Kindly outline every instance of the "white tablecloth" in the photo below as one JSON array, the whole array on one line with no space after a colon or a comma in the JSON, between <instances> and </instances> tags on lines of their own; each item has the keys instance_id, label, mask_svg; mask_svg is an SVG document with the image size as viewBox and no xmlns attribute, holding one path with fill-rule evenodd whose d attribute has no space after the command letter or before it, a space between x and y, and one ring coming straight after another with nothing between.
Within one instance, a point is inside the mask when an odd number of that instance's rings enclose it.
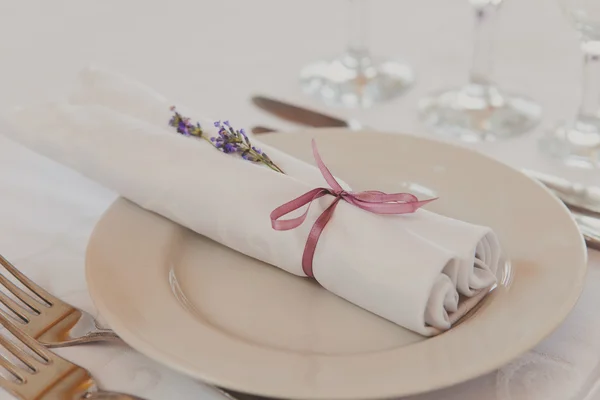
<instances>
[{"instance_id":1,"label":"white tablecloth","mask_svg":"<svg viewBox=\"0 0 600 400\"><path fill-rule=\"evenodd\" d=\"M48 99L64 93L74 74L89 62L124 73L156 87L160 91L191 106L206 110L206 114L229 118L238 126L269 125L286 130L293 127L253 108L247 99L251 93L265 93L314 107L321 105L302 94L297 84L297 72L306 62L341 51L346 39L345 1L207 0L31 0L27 1L1 0L0 5L0 110L37 99ZM36 281L61 298L96 315L84 281L84 252L89 235L99 217L116 195L54 163L0 137L0 251ZM541 158L536 149L535 140L552 121L574 112L579 94L579 55L576 36L563 19L554 0L523 0L507 2L500 16L496 49L496 79L504 88L518 90L538 100L545 109L544 124L532 134L511 141L474 146L514 166L534 168L590 183L600 183L599 172L570 170ZM416 117L416 100L433 89L463 83L469 63L472 14L466 1L428 0L383 0L370 2L371 42L375 53L405 57L415 68L419 78L413 90L397 100L368 111L331 110L341 116L352 116L383 130L426 134ZM565 400L600 399L600 296L600 253L591 251L586 290L575 309L559 329L535 349L493 373L450 389L411 398L421 400ZM124 346L104 345L59 350L60 354L90 369L103 387L130 392L153 400L220 399L208 387L172 372ZM1 400L11 397L0 391Z\"/></svg>"}]
</instances>

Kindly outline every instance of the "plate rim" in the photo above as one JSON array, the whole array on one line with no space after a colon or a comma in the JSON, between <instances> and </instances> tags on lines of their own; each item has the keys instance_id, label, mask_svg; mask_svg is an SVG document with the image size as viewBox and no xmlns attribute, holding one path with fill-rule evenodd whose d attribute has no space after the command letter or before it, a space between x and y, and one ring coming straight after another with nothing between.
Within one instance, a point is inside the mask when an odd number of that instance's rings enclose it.
<instances>
[{"instance_id":1,"label":"plate rim","mask_svg":"<svg viewBox=\"0 0 600 400\"><path fill-rule=\"evenodd\" d=\"M237 385L233 382L218 381L207 375L185 368L170 360L165 360L165 353L150 343L146 342L125 325L111 312L103 301L98 289L91 281L92 270L89 250L95 241L102 221L112 212L125 202L130 201L119 197L111 205L103 214L96 224L88 242L85 260L85 273L91 298L98 310L111 327L122 337L125 342L152 359L177 371L210 384L225 387L232 390L262 396L275 396L293 399L298 398L319 400L324 399L340 399L351 400L364 398L363 395L352 396L346 392L338 396L328 394L325 398L317 393L307 396L304 392L300 398L288 393L271 393L259 392ZM588 270L587 259L587 250L583 238L579 235L579 252L583 254L579 280L561 309L556 310L557 316L552 324L548 322L544 333L531 338L530 342L516 350L504 352L504 359L493 363L475 373L467 371L461 375L461 371L455 372L452 379L429 386L426 390L395 392L385 392L374 394L373 397L388 398L411 395L439 389L484 375L493 371L534 347L553 332L565 319L580 298ZM359 132L353 131L352 135L372 133L396 136L405 136L418 141L434 142L439 145L453 147L460 151L465 151L475 153L491 162L513 170L523 175L533 183L542 188L554 201L562 206L564 212L568 213L567 208L545 187L537 181L523 174L516 169L494 158L471 149L453 143L407 134L403 134L375 131L367 129ZM344 132L349 130L342 128L328 128L326 129L313 129L300 131L296 134L307 135L308 132ZM572 225L577 229L574 219L569 215ZM275 133L260 136L277 136L282 135ZM144 347L143 351L139 349L143 343Z\"/></svg>"}]
</instances>

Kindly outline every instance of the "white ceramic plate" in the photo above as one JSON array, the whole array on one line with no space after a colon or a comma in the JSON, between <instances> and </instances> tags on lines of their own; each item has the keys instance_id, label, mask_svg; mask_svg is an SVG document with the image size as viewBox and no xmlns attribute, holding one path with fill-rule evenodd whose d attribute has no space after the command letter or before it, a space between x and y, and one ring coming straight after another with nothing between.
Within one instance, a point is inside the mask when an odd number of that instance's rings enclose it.
<instances>
[{"instance_id":1,"label":"white ceramic plate","mask_svg":"<svg viewBox=\"0 0 600 400\"><path fill-rule=\"evenodd\" d=\"M498 287L483 302L476 312L450 331L428 340L371 314L321 289L316 283L296 277L235 252L120 198L99 221L87 249L87 276L89 288L97 307L115 331L135 349L174 369L207 382L243 392L292 399L350 399L394 397L432 390L473 378L497 368L537 344L561 322L579 297L586 270L585 245L566 209L540 185L515 170L469 150L416 137L369 132L351 133L345 130L317 130L300 133L263 136L263 140L311 163L310 138L315 137L327 164L357 190L374 189L389 191L433 191L441 198L427 207L431 210L495 228L509 261Z\"/></svg>"}]
</instances>

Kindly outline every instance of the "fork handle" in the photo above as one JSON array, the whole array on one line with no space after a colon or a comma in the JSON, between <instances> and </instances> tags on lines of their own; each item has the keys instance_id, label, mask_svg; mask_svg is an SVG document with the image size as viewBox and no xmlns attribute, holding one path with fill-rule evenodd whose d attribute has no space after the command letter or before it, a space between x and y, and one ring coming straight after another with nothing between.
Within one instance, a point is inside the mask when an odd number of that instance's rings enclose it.
<instances>
[{"instance_id":1,"label":"fork handle","mask_svg":"<svg viewBox=\"0 0 600 400\"><path fill-rule=\"evenodd\" d=\"M116 341L121 342L122 340L115 332L110 329L104 329L96 328L82 335L78 335L67 340L56 340L53 336L48 341L43 335L38 339L46 346L50 348L57 348L73 346L82 344L104 342L112 342Z\"/></svg>"},{"instance_id":2,"label":"fork handle","mask_svg":"<svg viewBox=\"0 0 600 400\"><path fill-rule=\"evenodd\" d=\"M114 392L103 391L99 391L93 392L88 393L83 399L88 400L147 400L142 398L135 396L127 394Z\"/></svg>"},{"instance_id":3,"label":"fork handle","mask_svg":"<svg viewBox=\"0 0 600 400\"><path fill-rule=\"evenodd\" d=\"M89 340L87 341L103 341L122 340L113 330L109 329L99 328L95 329L84 336Z\"/></svg>"}]
</instances>

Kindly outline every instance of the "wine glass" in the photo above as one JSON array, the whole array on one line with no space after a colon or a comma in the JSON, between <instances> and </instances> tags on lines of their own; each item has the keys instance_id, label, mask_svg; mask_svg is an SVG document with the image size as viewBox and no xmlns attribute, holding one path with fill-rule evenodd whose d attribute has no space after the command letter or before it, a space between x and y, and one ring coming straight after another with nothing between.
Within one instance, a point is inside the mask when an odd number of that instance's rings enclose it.
<instances>
[{"instance_id":1,"label":"wine glass","mask_svg":"<svg viewBox=\"0 0 600 400\"><path fill-rule=\"evenodd\" d=\"M579 33L583 59L582 97L578 112L571 120L561 122L541 139L540 148L546 154L561 159L568 165L579 167L600 168L600 46L600 0L559 0L560 5L569 20Z\"/></svg>"},{"instance_id":2,"label":"wine glass","mask_svg":"<svg viewBox=\"0 0 600 400\"><path fill-rule=\"evenodd\" d=\"M533 101L523 96L505 93L491 81L493 24L503 0L469 0L475 11L475 24L473 56L468 82L465 86L435 93L419 102L420 119L436 134L455 137L465 141L472 142L510 137L522 134L533 128L541 119L541 107Z\"/></svg>"},{"instance_id":3,"label":"wine glass","mask_svg":"<svg viewBox=\"0 0 600 400\"><path fill-rule=\"evenodd\" d=\"M404 92L414 82L414 75L412 69L405 63L391 60L379 61L372 57L367 47L367 0L346 0L348 4L349 18L349 32L350 40L345 52L332 60L323 60L312 63L303 68L300 74L300 83L305 92L318 98L331 105L340 105L348 107L369 107L373 105L393 98Z\"/></svg>"}]
</instances>

